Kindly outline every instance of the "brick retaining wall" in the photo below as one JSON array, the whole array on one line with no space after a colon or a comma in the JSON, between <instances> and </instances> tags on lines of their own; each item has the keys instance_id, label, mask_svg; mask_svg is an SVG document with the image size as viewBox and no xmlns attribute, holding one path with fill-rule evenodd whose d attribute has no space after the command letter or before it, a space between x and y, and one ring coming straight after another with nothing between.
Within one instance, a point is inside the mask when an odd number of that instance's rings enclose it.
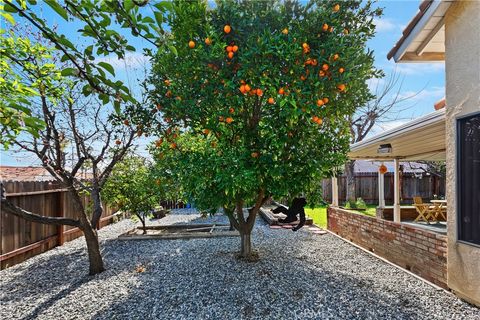
<instances>
[{"instance_id":1,"label":"brick retaining wall","mask_svg":"<svg viewBox=\"0 0 480 320\"><path fill-rule=\"evenodd\" d=\"M328 229L342 237L416 274L425 279L447 289L447 237L443 235L402 224L367 216L336 207L329 207L327 211Z\"/></svg>"}]
</instances>

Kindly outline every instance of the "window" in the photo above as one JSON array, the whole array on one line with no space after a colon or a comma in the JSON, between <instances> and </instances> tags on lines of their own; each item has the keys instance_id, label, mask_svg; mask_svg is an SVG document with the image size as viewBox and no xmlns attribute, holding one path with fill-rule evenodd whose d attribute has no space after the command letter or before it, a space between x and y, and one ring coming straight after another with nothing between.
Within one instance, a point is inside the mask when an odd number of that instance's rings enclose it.
<instances>
[{"instance_id":1,"label":"window","mask_svg":"<svg viewBox=\"0 0 480 320\"><path fill-rule=\"evenodd\" d=\"M458 142L457 146L458 150L457 158L458 172L457 170L458 184L457 196L458 206L458 213L457 217L458 221L459 234L458 239L467 242L480 245L480 113L470 116L458 120Z\"/></svg>"}]
</instances>

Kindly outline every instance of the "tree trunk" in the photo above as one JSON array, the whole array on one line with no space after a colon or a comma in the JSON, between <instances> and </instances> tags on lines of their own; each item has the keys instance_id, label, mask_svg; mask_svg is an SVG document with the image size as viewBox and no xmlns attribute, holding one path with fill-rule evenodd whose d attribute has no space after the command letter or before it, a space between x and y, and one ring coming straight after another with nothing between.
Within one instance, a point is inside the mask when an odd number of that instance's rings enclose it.
<instances>
[{"instance_id":1,"label":"tree trunk","mask_svg":"<svg viewBox=\"0 0 480 320\"><path fill-rule=\"evenodd\" d=\"M73 200L73 204L76 212L78 212L78 216L80 221L80 228L83 232L86 240L89 262L89 274L94 275L102 272L105 270L103 260L101 255L100 248L98 240L98 235L94 225L89 221L82 202L81 198L76 190L72 186L69 190Z\"/></svg>"},{"instance_id":2,"label":"tree trunk","mask_svg":"<svg viewBox=\"0 0 480 320\"><path fill-rule=\"evenodd\" d=\"M241 244L240 257L244 259L248 260L252 258L252 254L251 235L251 231L247 232L240 232L241 238Z\"/></svg>"},{"instance_id":3,"label":"tree trunk","mask_svg":"<svg viewBox=\"0 0 480 320\"><path fill-rule=\"evenodd\" d=\"M103 260L100 251L97 232L92 225L88 223L87 225L82 225L82 229L84 233L87 246L89 261L89 274L94 275L102 272L105 270Z\"/></svg>"},{"instance_id":4,"label":"tree trunk","mask_svg":"<svg viewBox=\"0 0 480 320\"><path fill-rule=\"evenodd\" d=\"M355 160L351 160L347 162L346 162L345 166L346 180L346 200L355 202L356 200L356 193L355 172Z\"/></svg>"},{"instance_id":5,"label":"tree trunk","mask_svg":"<svg viewBox=\"0 0 480 320\"><path fill-rule=\"evenodd\" d=\"M92 191L93 212L91 221L92 225L95 229L99 229L99 227L100 219L102 215L104 210L103 207L101 200L101 196L100 189L95 187Z\"/></svg>"}]
</instances>

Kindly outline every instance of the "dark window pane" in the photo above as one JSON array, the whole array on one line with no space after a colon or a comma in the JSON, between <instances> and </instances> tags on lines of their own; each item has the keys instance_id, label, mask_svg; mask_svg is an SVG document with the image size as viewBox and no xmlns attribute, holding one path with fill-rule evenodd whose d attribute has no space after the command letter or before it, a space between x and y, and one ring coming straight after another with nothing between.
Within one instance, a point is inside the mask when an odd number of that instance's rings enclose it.
<instances>
[{"instance_id":1,"label":"dark window pane","mask_svg":"<svg viewBox=\"0 0 480 320\"><path fill-rule=\"evenodd\" d=\"M459 120L458 132L459 136L458 155L458 211L459 240L460 240L480 245L480 113L473 116Z\"/></svg>"}]
</instances>

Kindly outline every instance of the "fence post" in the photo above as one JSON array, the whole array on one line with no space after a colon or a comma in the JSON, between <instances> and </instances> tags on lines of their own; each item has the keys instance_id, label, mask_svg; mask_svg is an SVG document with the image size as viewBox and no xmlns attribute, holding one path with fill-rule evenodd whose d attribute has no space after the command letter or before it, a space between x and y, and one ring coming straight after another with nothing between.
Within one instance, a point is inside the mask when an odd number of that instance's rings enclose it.
<instances>
[{"instance_id":1,"label":"fence post","mask_svg":"<svg viewBox=\"0 0 480 320\"><path fill-rule=\"evenodd\" d=\"M57 201L57 212L58 217L64 217L64 192L60 191L58 192ZM58 246L60 246L64 244L64 226L62 225L58 225L57 228L57 235L58 241L57 239Z\"/></svg>"}]
</instances>

